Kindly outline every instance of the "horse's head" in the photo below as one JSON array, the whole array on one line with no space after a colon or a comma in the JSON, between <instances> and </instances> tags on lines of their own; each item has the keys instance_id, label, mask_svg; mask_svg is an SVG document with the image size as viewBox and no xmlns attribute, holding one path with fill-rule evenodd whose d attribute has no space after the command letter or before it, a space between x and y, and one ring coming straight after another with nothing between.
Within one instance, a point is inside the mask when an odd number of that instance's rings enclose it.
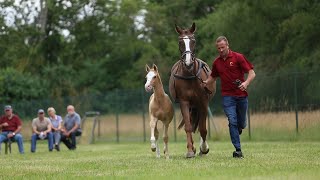
<instances>
[{"instance_id":1,"label":"horse's head","mask_svg":"<svg viewBox=\"0 0 320 180\"><path fill-rule=\"evenodd\" d=\"M195 49L196 41L194 37L194 32L196 31L196 27L194 22L191 27L188 29L183 29L175 25L176 32L179 34L179 48L181 55L181 59L184 63L189 70L192 66L195 58L195 54L194 53Z\"/></svg>"},{"instance_id":2,"label":"horse's head","mask_svg":"<svg viewBox=\"0 0 320 180\"><path fill-rule=\"evenodd\" d=\"M146 69L147 73L146 78L145 89L147 92L151 92L153 89L155 87L157 78L159 78L158 69L156 65L154 63L152 68L150 68L146 63Z\"/></svg>"}]
</instances>

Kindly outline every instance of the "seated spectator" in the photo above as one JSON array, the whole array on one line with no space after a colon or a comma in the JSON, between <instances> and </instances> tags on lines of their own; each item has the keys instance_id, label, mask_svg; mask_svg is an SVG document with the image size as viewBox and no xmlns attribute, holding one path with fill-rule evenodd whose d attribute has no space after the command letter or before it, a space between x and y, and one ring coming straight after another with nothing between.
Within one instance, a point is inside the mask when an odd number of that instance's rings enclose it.
<instances>
[{"instance_id":1,"label":"seated spectator","mask_svg":"<svg viewBox=\"0 0 320 180\"><path fill-rule=\"evenodd\" d=\"M34 119L33 118L32 124L33 134L31 138L31 151L33 154L36 150L36 141L39 139L43 140L44 139L48 139L48 145L49 151L52 151L53 149L53 135L51 131L51 123L49 119L50 118L45 117L45 114L43 109L39 109L38 112L38 117Z\"/></svg>"},{"instance_id":2,"label":"seated spectator","mask_svg":"<svg viewBox=\"0 0 320 180\"><path fill-rule=\"evenodd\" d=\"M55 109L53 107L49 107L47 111L52 125L52 130L54 138L54 144L55 144L54 148L58 151L60 151L60 146L61 132L62 124L63 120L62 120L61 116L57 115Z\"/></svg>"},{"instance_id":3,"label":"seated spectator","mask_svg":"<svg viewBox=\"0 0 320 180\"><path fill-rule=\"evenodd\" d=\"M2 142L10 140L13 141L17 142L20 154L24 154L23 139L22 135L20 133L22 127L22 123L19 117L12 112L12 108L10 105L6 105L4 109L5 113L5 115L0 118L0 128L2 129L2 133L0 135L0 147Z\"/></svg>"},{"instance_id":4,"label":"seated spectator","mask_svg":"<svg viewBox=\"0 0 320 180\"><path fill-rule=\"evenodd\" d=\"M80 126L81 119L79 114L75 112L74 106L70 105L67 107L67 111L68 113L66 116L64 120L64 129L63 127L61 131L62 133L61 140L69 149L70 150L75 150L76 148L76 136L80 136L82 133Z\"/></svg>"}]
</instances>

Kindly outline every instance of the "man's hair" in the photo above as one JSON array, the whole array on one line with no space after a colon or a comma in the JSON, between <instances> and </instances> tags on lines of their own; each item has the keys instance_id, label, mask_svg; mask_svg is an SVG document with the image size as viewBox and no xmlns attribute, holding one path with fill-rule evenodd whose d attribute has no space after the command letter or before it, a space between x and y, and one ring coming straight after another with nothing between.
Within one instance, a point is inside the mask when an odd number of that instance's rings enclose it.
<instances>
[{"instance_id":1,"label":"man's hair","mask_svg":"<svg viewBox=\"0 0 320 180\"><path fill-rule=\"evenodd\" d=\"M218 43L222 41L225 41L228 46L229 44L227 38L224 36L220 36L216 39L216 43Z\"/></svg>"}]
</instances>

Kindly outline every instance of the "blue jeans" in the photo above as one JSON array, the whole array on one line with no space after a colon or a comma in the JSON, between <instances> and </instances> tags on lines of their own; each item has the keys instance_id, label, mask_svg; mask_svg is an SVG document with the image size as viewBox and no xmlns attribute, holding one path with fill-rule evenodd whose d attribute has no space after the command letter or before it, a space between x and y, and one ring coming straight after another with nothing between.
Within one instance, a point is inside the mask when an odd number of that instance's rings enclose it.
<instances>
[{"instance_id":1,"label":"blue jeans","mask_svg":"<svg viewBox=\"0 0 320 180\"><path fill-rule=\"evenodd\" d=\"M31 152L35 152L36 148L36 141L40 139L38 134L34 133L33 134L31 138ZM47 135L45 139L48 139L48 145L49 151L52 151L53 147L53 134L54 133L50 132L48 133L47 134Z\"/></svg>"},{"instance_id":2,"label":"blue jeans","mask_svg":"<svg viewBox=\"0 0 320 180\"><path fill-rule=\"evenodd\" d=\"M60 143L61 136L61 132L59 131L53 131L54 140L54 144L59 145Z\"/></svg>"},{"instance_id":3,"label":"blue jeans","mask_svg":"<svg viewBox=\"0 0 320 180\"><path fill-rule=\"evenodd\" d=\"M71 133L70 132L70 136L69 138L62 134L61 135L61 140L68 148L68 149L72 150L76 149L76 136L81 136L82 132L77 130L75 131Z\"/></svg>"},{"instance_id":4,"label":"blue jeans","mask_svg":"<svg viewBox=\"0 0 320 180\"><path fill-rule=\"evenodd\" d=\"M232 143L236 149L237 150L241 150L240 138L238 129L243 129L245 128L247 123L246 119L246 115L248 107L248 98L246 97L223 96L223 105L224 111L228 119L229 123L229 131Z\"/></svg>"},{"instance_id":5,"label":"blue jeans","mask_svg":"<svg viewBox=\"0 0 320 180\"><path fill-rule=\"evenodd\" d=\"M19 133L16 134L16 135L9 139L12 140L10 141L17 142L18 146L18 147L20 154L24 154L23 140L23 136ZM5 131L1 133L0 136L0 146L1 144L1 143L8 140L7 136L9 133L13 133L9 131Z\"/></svg>"}]
</instances>

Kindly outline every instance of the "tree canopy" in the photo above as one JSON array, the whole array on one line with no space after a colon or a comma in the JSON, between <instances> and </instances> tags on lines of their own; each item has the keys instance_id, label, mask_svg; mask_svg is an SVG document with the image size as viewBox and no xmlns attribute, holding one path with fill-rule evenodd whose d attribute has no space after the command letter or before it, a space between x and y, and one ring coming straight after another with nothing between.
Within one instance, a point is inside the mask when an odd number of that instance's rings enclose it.
<instances>
[{"instance_id":1,"label":"tree canopy","mask_svg":"<svg viewBox=\"0 0 320 180\"><path fill-rule=\"evenodd\" d=\"M320 66L318 62L320 55L320 2L313 0L308 1L302 0L289 1L265 0L252 1L248 0L182 0L178 1L160 0L123 0L119 1L109 0L47 0L21 1L9 0L0 2L0 63L1 67L0 80L1 85L0 96L7 103L23 99L50 98L79 95L89 93L102 94L108 90L119 89L131 89L143 87L145 77L144 65L153 63L157 64L161 72L164 84L168 82L168 74L172 66L179 58L177 34L174 29L174 24L184 27L189 27L194 21L197 27L196 36L197 43L196 48L196 56L210 64L217 55L214 42L218 36L225 35L229 40L231 49L243 53L255 66L256 71L268 74L287 71L320 71ZM310 83L306 85L311 88L319 87L319 77L310 77Z\"/></svg>"}]
</instances>

